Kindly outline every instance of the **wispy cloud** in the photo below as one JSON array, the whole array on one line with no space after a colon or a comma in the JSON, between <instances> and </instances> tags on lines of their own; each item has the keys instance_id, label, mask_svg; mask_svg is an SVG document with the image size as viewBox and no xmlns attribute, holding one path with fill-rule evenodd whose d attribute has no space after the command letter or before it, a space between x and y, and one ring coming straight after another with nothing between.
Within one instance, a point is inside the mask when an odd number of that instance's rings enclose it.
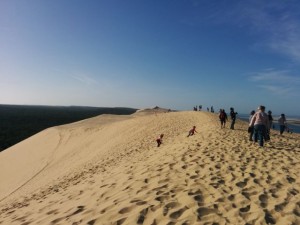
<instances>
[{"instance_id":1,"label":"wispy cloud","mask_svg":"<svg viewBox=\"0 0 300 225\"><path fill-rule=\"evenodd\" d=\"M271 93L282 96L284 97L300 95L299 91L300 87L300 77L295 75L291 75L291 72L287 70L266 69L266 70L260 72L252 73L249 78L250 81L255 83L257 87L261 88Z\"/></svg>"},{"instance_id":2,"label":"wispy cloud","mask_svg":"<svg viewBox=\"0 0 300 225\"><path fill-rule=\"evenodd\" d=\"M82 74L78 75L71 75L70 77L82 83L83 84L90 86L91 85L97 84L98 82L94 79L89 76Z\"/></svg>"},{"instance_id":3,"label":"wispy cloud","mask_svg":"<svg viewBox=\"0 0 300 225\"><path fill-rule=\"evenodd\" d=\"M263 46L273 52L286 56L295 63L300 64L300 5L298 0L282 1L255 0L233 1L229 5L227 1L220 1L216 6L212 3L208 6L209 16L209 21L213 21L219 23L233 24L234 25L246 29L249 34L257 37L257 43L252 43L256 46Z\"/></svg>"},{"instance_id":4,"label":"wispy cloud","mask_svg":"<svg viewBox=\"0 0 300 225\"><path fill-rule=\"evenodd\" d=\"M274 85L258 85L258 87L263 89L269 92L270 93L271 93L281 96L293 96L297 93L293 92L296 90L295 89L291 87L288 87L277 85L278 86Z\"/></svg>"},{"instance_id":5,"label":"wispy cloud","mask_svg":"<svg viewBox=\"0 0 300 225\"><path fill-rule=\"evenodd\" d=\"M250 79L253 81L262 81L270 83L275 83L292 84L299 83L300 81L300 77L289 75L290 71L286 70L279 70L271 69L267 69L261 72L258 72L252 75Z\"/></svg>"},{"instance_id":6,"label":"wispy cloud","mask_svg":"<svg viewBox=\"0 0 300 225\"><path fill-rule=\"evenodd\" d=\"M260 43L277 53L285 55L295 62L300 64L300 12L300 6L299 2L293 1L286 2L282 1L246 1L242 1L235 10L239 15L239 21L245 25L250 27L251 31L262 36L263 43Z\"/></svg>"}]
</instances>

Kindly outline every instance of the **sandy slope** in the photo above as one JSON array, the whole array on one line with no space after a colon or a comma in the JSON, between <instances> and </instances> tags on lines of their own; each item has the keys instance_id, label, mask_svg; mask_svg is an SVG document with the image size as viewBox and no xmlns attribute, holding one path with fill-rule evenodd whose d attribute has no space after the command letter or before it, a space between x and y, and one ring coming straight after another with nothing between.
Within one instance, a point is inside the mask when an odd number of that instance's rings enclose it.
<instances>
[{"instance_id":1,"label":"sandy slope","mask_svg":"<svg viewBox=\"0 0 300 225\"><path fill-rule=\"evenodd\" d=\"M300 166L300 136L296 134L286 134L282 137L274 133L271 141L263 149L249 142L246 130L247 124L240 121L236 124L236 130L221 129L216 115L205 112L187 112L155 113L148 111L139 112L132 116L119 116L105 115L79 122L46 130L1 153L0 154L0 224L154 224L300 224L300 180L299 176ZM161 133L165 134L163 146L156 148L155 138ZM197 126L198 133L187 139L187 132L193 125Z\"/></svg>"}]
</instances>

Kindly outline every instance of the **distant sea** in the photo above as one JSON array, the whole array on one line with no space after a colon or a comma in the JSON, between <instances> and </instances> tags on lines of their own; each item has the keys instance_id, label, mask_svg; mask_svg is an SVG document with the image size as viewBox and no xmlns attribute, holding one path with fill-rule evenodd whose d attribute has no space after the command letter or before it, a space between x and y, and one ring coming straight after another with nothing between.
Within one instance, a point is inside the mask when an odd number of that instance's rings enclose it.
<instances>
[{"instance_id":1,"label":"distant sea","mask_svg":"<svg viewBox=\"0 0 300 225\"><path fill-rule=\"evenodd\" d=\"M290 117L286 115L287 123L288 128L294 133L300 133L300 116L292 116ZM279 126L277 121L279 117L280 116L275 115L274 117L273 115L273 119L274 128L272 128L279 131ZM239 119L243 120L248 122L249 120L249 114L239 114L237 115ZM294 123L295 120L298 123Z\"/></svg>"}]
</instances>

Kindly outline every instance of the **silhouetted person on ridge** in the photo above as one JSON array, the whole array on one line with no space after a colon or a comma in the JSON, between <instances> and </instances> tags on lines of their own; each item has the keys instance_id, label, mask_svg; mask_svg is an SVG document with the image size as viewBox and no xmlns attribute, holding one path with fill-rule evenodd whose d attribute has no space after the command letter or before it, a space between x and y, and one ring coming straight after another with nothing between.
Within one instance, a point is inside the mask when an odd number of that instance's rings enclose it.
<instances>
[{"instance_id":1,"label":"silhouetted person on ridge","mask_svg":"<svg viewBox=\"0 0 300 225\"><path fill-rule=\"evenodd\" d=\"M237 112L234 111L234 108L231 107L230 110L231 124L230 129L234 129L235 122L236 118Z\"/></svg>"},{"instance_id":2,"label":"silhouetted person on ridge","mask_svg":"<svg viewBox=\"0 0 300 225\"><path fill-rule=\"evenodd\" d=\"M227 115L224 109L220 109L219 117L221 124L221 128L225 128L225 126L227 119Z\"/></svg>"}]
</instances>

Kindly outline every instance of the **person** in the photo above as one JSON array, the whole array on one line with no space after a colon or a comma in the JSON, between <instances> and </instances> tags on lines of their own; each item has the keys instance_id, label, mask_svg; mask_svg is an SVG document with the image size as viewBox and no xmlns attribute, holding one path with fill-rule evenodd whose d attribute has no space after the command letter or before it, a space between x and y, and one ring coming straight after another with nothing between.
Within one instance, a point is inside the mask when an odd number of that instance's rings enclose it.
<instances>
[{"instance_id":1,"label":"person","mask_svg":"<svg viewBox=\"0 0 300 225\"><path fill-rule=\"evenodd\" d=\"M227 119L227 115L224 109L220 109L219 117L221 124L221 129L224 128L225 128L225 126Z\"/></svg>"},{"instance_id":2,"label":"person","mask_svg":"<svg viewBox=\"0 0 300 225\"><path fill-rule=\"evenodd\" d=\"M260 147L263 147L264 143L264 140L268 140L266 136L266 131L269 123L268 116L265 112L265 106L262 106L262 105L258 107L258 111L255 113L251 119L249 126L250 127L254 127L254 142L257 142L259 139L259 143Z\"/></svg>"},{"instance_id":3,"label":"person","mask_svg":"<svg viewBox=\"0 0 300 225\"><path fill-rule=\"evenodd\" d=\"M286 119L285 114L281 114L280 119L279 117L278 121L280 128L280 135L282 135L286 127Z\"/></svg>"},{"instance_id":4,"label":"person","mask_svg":"<svg viewBox=\"0 0 300 225\"><path fill-rule=\"evenodd\" d=\"M231 107L230 110L231 124L230 129L234 129L235 122L237 113L238 112L234 112L234 108Z\"/></svg>"},{"instance_id":5,"label":"person","mask_svg":"<svg viewBox=\"0 0 300 225\"><path fill-rule=\"evenodd\" d=\"M253 141L254 127L252 126L251 127L250 126L248 130L249 136L249 141ZM249 123L250 123L252 118L255 113L255 112L253 109L250 113L249 119Z\"/></svg>"},{"instance_id":6,"label":"person","mask_svg":"<svg viewBox=\"0 0 300 225\"><path fill-rule=\"evenodd\" d=\"M157 148L158 146L159 148L162 143L162 141L164 134L161 134L156 140L157 144Z\"/></svg>"},{"instance_id":7,"label":"person","mask_svg":"<svg viewBox=\"0 0 300 225\"><path fill-rule=\"evenodd\" d=\"M269 110L268 112L269 126L269 131L272 127L273 123L272 111Z\"/></svg>"},{"instance_id":8,"label":"person","mask_svg":"<svg viewBox=\"0 0 300 225\"><path fill-rule=\"evenodd\" d=\"M197 126L193 126L193 127L189 132L187 137L194 135L195 131L197 134L196 127Z\"/></svg>"}]
</instances>

